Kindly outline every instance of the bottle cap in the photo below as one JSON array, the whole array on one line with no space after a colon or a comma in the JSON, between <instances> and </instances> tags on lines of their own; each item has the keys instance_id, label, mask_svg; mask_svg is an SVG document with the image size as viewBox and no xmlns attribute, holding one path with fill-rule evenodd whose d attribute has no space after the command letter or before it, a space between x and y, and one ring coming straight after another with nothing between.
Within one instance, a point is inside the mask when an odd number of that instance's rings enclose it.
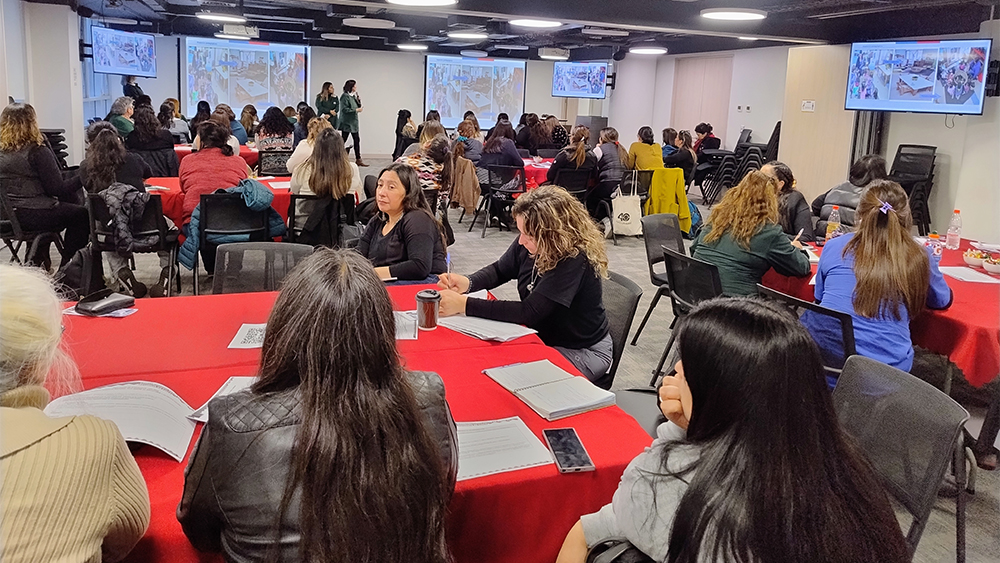
<instances>
[{"instance_id":1,"label":"bottle cap","mask_svg":"<svg viewBox=\"0 0 1000 563\"><path fill-rule=\"evenodd\" d=\"M940 239L940 237L938 233L937 232L933 232L927 237L930 239Z\"/></svg>"},{"instance_id":2,"label":"bottle cap","mask_svg":"<svg viewBox=\"0 0 1000 563\"><path fill-rule=\"evenodd\" d=\"M835 210L839 210L839 206L835 205L831 207L833 208L831 209Z\"/></svg>"},{"instance_id":3,"label":"bottle cap","mask_svg":"<svg viewBox=\"0 0 1000 563\"><path fill-rule=\"evenodd\" d=\"M954 209L954 213L957 214L961 213L960 212L960 210L958 209Z\"/></svg>"}]
</instances>

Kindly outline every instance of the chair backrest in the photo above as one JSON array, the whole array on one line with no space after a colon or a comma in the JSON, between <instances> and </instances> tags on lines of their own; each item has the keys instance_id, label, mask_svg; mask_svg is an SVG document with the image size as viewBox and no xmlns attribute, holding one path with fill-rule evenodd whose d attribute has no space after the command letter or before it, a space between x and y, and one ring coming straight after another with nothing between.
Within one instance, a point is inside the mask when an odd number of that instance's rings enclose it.
<instances>
[{"instance_id":1,"label":"chair backrest","mask_svg":"<svg viewBox=\"0 0 1000 563\"><path fill-rule=\"evenodd\" d=\"M177 177L179 170L179 159L173 147L154 150L132 150L128 151L137 155L150 166L153 177Z\"/></svg>"},{"instance_id":2,"label":"chair backrest","mask_svg":"<svg viewBox=\"0 0 1000 563\"><path fill-rule=\"evenodd\" d=\"M775 126L769 139L765 150L763 156L766 162L772 161L778 159L778 154L780 139L781 121L777 121Z\"/></svg>"},{"instance_id":3,"label":"chair backrest","mask_svg":"<svg viewBox=\"0 0 1000 563\"><path fill-rule=\"evenodd\" d=\"M741 130L737 145L749 142L753 130L745 128Z\"/></svg>"},{"instance_id":4,"label":"chair backrest","mask_svg":"<svg viewBox=\"0 0 1000 563\"><path fill-rule=\"evenodd\" d=\"M678 215L662 213L644 216L640 219L643 231L643 236L651 282L655 285L661 285L662 281L656 279L654 265L665 261L662 247L670 248L681 254L687 254L683 241L683 235L680 229Z\"/></svg>"},{"instance_id":5,"label":"chair backrest","mask_svg":"<svg viewBox=\"0 0 1000 563\"><path fill-rule=\"evenodd\" d=\"M622 275L615 272L609 272L609 278L602 281L602 297L605 310L613 343L612 365L605 383L602 387L609 389L613 382L642 293L642 289L633 281Z\"/></svg>"},{"instance_id":6,"label":"chair backrest","mask_svg":"<svg viewBox=\"0 0 1000 563\"><path fill-rule=\"evenodd\" d=\"M522 159L531 157L530 151L527 149L517 149L519 155Z\"/></svg>"},{"instance_id":7,"label":"chair backrest","mask_svg":"<svg viewBox=\"0 0 1000 563\"><path fill-rule=\"evenodd\" d=\"M432 215L435 215L438 205L439 195L439 190L432 188L424 188L422 190L428 209Z\"/></svg>"},{"instance_id":8,"label":"chair backrest","mask_svg":"<svg viewBox=\"0 0 1000 563\"><path fill-rule=\"evenodd\" d=\"M539 158L555 158L559 153L563 149L558 149L540 148L536 151Z\"/></svg>"},{"instance_id":9,"label":"chair backrest","mask_svg":"<svg viewBox=\"0 0 1000 563\"><path fill-rule=\"evenodd\" d=\"M661 247L664 257L671 299L674 305L675 313L685 314L699 302L721 296L723 291L718 269L715 265L688 256L666 247Z\"/></svg>"},{"instance_id":10,"label":"chair backrest","mask_svg":"<svg viewBox=\"0 0 1000 563\"><path fill-rule=\"evenodd\" d=\"M364 180L364 190L366 198L371 198L375 197L376 193L378 177L375 175L367 175Z\"/></svg>"},{"instance_id":11,"label":"chair backrest","mask_svg":"<svg viewBox=\"0 0 1000 563\"><path fill-rule=\"evenodd\" d=\"M858 443L891 495L911 513L914 518L907 536L911 556L917 546L947 469L956 451L960 434L969 414L951 398L933 386L910 374L868 358L853 355L847 361L833 394L833 402L843 429Z\"/></svg>"},{"instance_id":12,"label":"chair backrest","mask_svg":"<svg viewBox=\"0 0 1000 563\"><path fill-rule=\"evenodd\" d=\"M310 255L314 250L312 246L300 244L273 242L249 242L218 245L216 253L216 268L213 280L213 294L270 291L278 291L281 282L296 265Z\"/></svg>"},{"instance_id":13,"label":"chair backrest","mask_svg":"<svg viewBox=\"0 0 1000 563\"><path fill-rule=\"evenodd\" d=\"M292 154L293 150L268 150L259 152L258 165L258 172L262 175L288 176L287 162Z\"/></svg>"},{"instance_id":14,"label":"chair backrest","mask_svg":"<svg viewBox=\"0 0 1000 563\"><path fill-rule=\"evenodd\" d=\"M558 171L553 184L561 187L580 198L587 190L589 182L593 175L593 170L587 170L571 169L563 168Z\"/></svg>"},{"instance_id":15,"label":"chair backrest","mask_svg":"<svg viewBox=\"0 0 1000 563\"><path fill-rule=\"evenodd\" d=\"M856 354L856 346L853 328L853 320L850 314L824 307L818 304L802 300L766 287L761 284L757 284L758 294L763 297L782 303L799 316L802 311L808 310L814 313L830 317L838 322L841 329L841 341L843 352L842 358L824 358L825 365L824 369L834 377L838 377L847 358Z\"/></svg>"},{"instance_id":16,"label":"chair backrest","mask_svg":"<svg viewBox=\"0 0 1000 563\"><path fill-rule=\"evenodd\" d=\"M287 213L288 221L287 225L288 227L285 240L290 243L295 243L297 235L295 226L298 219L302 217L308 217L311 213L315 202L320 198L316 195L292 194L290 197L290 201Z\"/></svg>"},{"instance_id":17,"label":"chair backrest","mask_svg":"<svg viewBox=\"0 0 1000 563\"><path fill-rule=\"evenodd\" d=\"M23 236L23 232L7 193L7 182L0 179L0 232L5 237L10 237L15 239L19 239Z\"/></svg>"},{"instance_id":18,"label":"chair backrest","mask_svg":"<svg viewBox=\"0 0 1000 563\"><path fill-rule=\"evenodd\" d=\"M638 195L642 198L648 195L653 180L654 170L626 170L623 175L621 182L621 189L624 194L631 194Z\"/></svg>"},{"instance_id":19,"label":"chair backrest","mask_svg":"<svg viewBox=\"0 0 1000 563\"><path fill-rule=\"evenodd\" d=\"M115 251L114 241L113 218L103 197L94 193L87 193L86 205L90 221L90 241L96 249L104 251ZM132 230L132 236L137 238L155 235L159 237L158 246L163 247L166 242L167 225L163 214L161 198L159 194L150 194L137 230Z\"/></svg>"},{"instance_id":20,"label":"chair backrest","mask_svg":"<svg viewBox=\"0 0 1000 563\"><path fill-rule=\"evenodd\" d=\"M526 192L526 178L524 168L519 166L491 165L487 167L489 180L488 185L491 190L495 192L510 193Z\"/></svg>"},{"instance_id":21,"label":"chair backrest","mask_svg":"<svg viewBox=\"0 0 1000 563\"><path fill-rule=\"evenodd\" d=\"M912 178L928 178L932 173L934 166L936 150L935 146L900 144L898 148L891 167L890 176L900 176Z\"/></svg>"},{"instance_id":22,"label":"chair backrest","mask_svg":"<svg viewBox=\"0 0 1000 563\"><path fill-rule=\"evenodd\" d=\"M268 208L261 211L254 211L248 208L244 202L242 194L234 193L215 193L200 195L200 232L202 248L209 235L249 235L252 240L266 240L269 232L268 223Z\"/></svg>"}]
</instances>

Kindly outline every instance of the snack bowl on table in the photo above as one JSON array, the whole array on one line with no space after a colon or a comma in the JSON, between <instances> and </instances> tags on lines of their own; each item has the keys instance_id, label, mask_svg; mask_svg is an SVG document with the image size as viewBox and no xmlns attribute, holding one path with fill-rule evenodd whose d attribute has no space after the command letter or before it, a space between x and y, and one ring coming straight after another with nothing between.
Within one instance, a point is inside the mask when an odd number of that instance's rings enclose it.
<instances>
[{"instance_id":1,"label":"snack bowl on table","mask_svg":"<svg viewBox=\"0 0 1000 563\"><path fill-rule=\"evenodd\" d=\"M1000 256L995 256L985 259L983 262L983 267L988 273L1000 275Z\"/></svg>"},{"instance_id":2,"label":"snack bowl on table","mask_svg":"<svg viewBox=\"0 0 1000 563\"><path fill-rule=\"evenodd\" d=\"M963 253L963 260L970 266L979 268L983 268L984 259L989 258L988 254L982 251L969 249Z\"/></svg>"}]
</instances>

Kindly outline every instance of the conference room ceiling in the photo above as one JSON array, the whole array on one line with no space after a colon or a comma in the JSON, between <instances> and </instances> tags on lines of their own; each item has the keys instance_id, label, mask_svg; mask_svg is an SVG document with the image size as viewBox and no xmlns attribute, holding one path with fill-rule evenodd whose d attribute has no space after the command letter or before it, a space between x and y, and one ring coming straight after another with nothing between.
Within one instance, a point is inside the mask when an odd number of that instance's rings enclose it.
<instances>
[{"instance_id":1,"label":"conference room ceiling","mask_svg":"<svg viewBox=\"0 0 1000 563\"><path fill-rule=\"evenodd\" d=\"M405 7L379 0L244 0L240 3L223 0L41 0L56 3L77 4L85 14L134 20L138 23L108 21L110 28L178 35L211 36L222 27L195 17L202 10L239 9L248 19L247 25L259 28L259 40L325 46L383 50L396 49L399 43L426 43L432 53L457 54L464 49L476 49L501 57L536 58L540 47L568 49L575 60L610 58L614 53L639 44L655 44L677 54L780 45L833 43L976 32L998 7L999 0L497 0L459 0L455 5L433 8ZM702 9L723 8L752 8L767 12L766 19L746 22L709 20L701 16ZM548 31L514 27L507 22L517 16L560 21L563 25ZM350 25L357 18L391 20L395 26L388 29L370 29ZM460 40L447 37L448 31L474 30L489 34L486 40ZM358 35L358 40L325 40L323 34Z\"/></svg>"}]
</instances>

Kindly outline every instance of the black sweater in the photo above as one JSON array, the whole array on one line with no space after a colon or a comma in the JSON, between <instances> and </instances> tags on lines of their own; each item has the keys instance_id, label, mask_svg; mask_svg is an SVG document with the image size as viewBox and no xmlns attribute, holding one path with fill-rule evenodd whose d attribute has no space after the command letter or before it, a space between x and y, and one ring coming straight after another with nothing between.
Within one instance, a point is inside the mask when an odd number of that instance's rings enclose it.
<instances>
[{"instance_id":1,"label":"black sweater","mask_svg":"<svg viewBox=\"0 0 1000 563\"><path fill-rule=\"evenodd\" d=\"M428 213L421 210L414 210L405 213L399 221L388 234L383 235L382 230L386 222L380 215L376 215L369 223L358 244L357 251L370 260L375 267L389 266L390 275L400 280L422 280L433 274L444 273L447 268L443 241L437 223Z\"/></svg>"}]
</instances>

